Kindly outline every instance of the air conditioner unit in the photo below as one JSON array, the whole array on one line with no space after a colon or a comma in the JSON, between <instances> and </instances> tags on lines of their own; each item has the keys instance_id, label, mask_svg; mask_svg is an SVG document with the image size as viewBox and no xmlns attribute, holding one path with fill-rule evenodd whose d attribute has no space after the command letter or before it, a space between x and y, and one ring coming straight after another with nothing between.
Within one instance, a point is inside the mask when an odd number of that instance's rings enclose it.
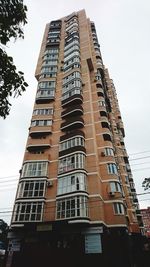
<instances>
[{"instance_id":1,"label":"air conditioner unit","mask_svg":"<svg viewBox=\"0 0 150 267\"><path fill-rule=\"evenodd\" d=\"M114 195L115 197L115 192L110 191L109 194L109 195L113 197Z\"/></svg>"},{"instance_id":2,"label":"air conditioner unit","mask_svg":"<svg viewBox=\"0 0 150 267\"><path fill-rule=\"evenodd\" d=\"M105 152L103 150L101 153L102 158L103 157L105 156Z\"/></svg>"},{"instance_id":3,"label":"air conditioner unit","mask_svg":"<svg viewBox=\"0 0 150 267\"><path fill-rule=\"evenodd\" d=\"M47 184L48 187L52 187L53 185L53 181L48 181Z\"/></svg>"}]
</instances>

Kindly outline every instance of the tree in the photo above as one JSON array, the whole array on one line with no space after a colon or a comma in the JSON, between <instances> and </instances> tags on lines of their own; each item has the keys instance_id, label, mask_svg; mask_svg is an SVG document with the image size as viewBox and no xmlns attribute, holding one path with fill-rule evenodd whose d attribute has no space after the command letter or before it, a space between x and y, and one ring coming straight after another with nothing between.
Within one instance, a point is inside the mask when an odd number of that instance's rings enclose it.
<instances>
[{"instance_id":1,"label":"tree","mask_svg":"<svg viewBox=\"0 0 150 267\"><path fill-rule=\"evenodd\" d=\"M0 116L5 119L9 114L11 105L10 101L10 97L17 97L23 94L21 93L26 90L27 84L24 79L24 73L20 71L17 72L16 66L14 65L12 57L7 55L6 50L5 52L6 45L12 37L16 40L18 38L24 38L24 34L23 32L22 25L25 25L27 23L27 19L26 15L27 9L26 5L23 4L23 0L0 0L0 44L1 42L0 49Z\"/></svg>"},{"instance_id":2,"label":"tree","mask_svg":"<svg viewBox=\"0 0 150 267\"><path fill-rule=\"evenodd\" d=\"M150 178L145 178L142 184L142 185L144 188L144 190L150 189Z\"/></svg>"},{"instance_id":3,"label":"tree","mask_svg":"<svg viewBox=\"0 0 150 267\"><path fill-rule=\"evenodd\" d=\"M8 225L4 220L0 219L0 241L2 241L6 246L7 240L8 226Z\"/></svg>"}]
</instances>

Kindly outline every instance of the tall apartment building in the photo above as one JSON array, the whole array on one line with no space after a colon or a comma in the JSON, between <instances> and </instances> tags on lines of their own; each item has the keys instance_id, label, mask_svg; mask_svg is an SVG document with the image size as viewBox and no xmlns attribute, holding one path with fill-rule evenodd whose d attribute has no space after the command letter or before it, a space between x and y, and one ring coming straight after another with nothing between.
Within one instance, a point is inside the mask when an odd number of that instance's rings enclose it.
<instances>
[{"instance_id":1,"label":"tall apartment building","mask_svg":"<svg viewBox=\"0 0 150 267\"><path fill-rule=\"evenodd\" d=\"M142 221L132 175L124 142L124 128L119 108L115 86L109 76L108 70L104 67L94 23L87 18L84 9L65 17L47 24L44 35L39 56L35 75L38 83L37 90L25 153L21 170L9 235L9 250L13 252L11 267L29 266L48 266L52 261L57 267L61 264L67 266L80 265L81 261L85 266L90 266L97 260L106 266L130 266L130 238L138 239L141 234Z\"/></svg>"}]
</instances>

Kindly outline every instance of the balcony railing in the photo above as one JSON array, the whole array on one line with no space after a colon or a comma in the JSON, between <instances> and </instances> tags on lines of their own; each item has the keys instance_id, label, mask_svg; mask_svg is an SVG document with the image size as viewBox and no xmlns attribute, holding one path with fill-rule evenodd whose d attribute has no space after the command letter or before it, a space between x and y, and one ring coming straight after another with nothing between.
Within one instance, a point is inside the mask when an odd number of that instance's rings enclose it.
<instances>
[{"instance_id":1,"label":"balcony railing","mask_svg":"<svg viewBox=\"0 0 150 267\"><path fill-rule=\"evenodd\" d=\"M65 110L61 113L61 117L64 118L66 118L72 116L78 116L83 115L83 107L80 105L74 105L70 107Z\"/></svg>"},{"instance_id":2,"label":"balcony railing","mask_svg":"<svg viewBox=\"0 0 150 267\"><path fill-rule=\"evenodd\" d=\"M62 123L61 125L61 129L62 131L66 131L75 129L84 127L84 120L80 117L73 117L72 119L68 119L67 121Z\"/></svg>"}]
</instances>

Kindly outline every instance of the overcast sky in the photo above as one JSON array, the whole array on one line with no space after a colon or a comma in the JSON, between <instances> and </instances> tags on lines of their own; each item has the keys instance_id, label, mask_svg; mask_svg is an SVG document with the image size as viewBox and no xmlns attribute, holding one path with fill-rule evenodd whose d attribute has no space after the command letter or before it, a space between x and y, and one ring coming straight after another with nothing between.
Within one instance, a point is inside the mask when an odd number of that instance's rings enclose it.
<instances>
[{"instance_id":1,"label":"overcast sky","mask_svg":"<svg viewBox=\"0 0 150 267\"><path fill-rule=\"evenodd\" d=\"M109 70L110 75L114 82L117 92L121 112L126 133L125 142L131 165L136 188L138 194L143 193L142 182L143 179L150 176L150 125L149 121L150 111L150 16L150 0L59 0L55 1L49 0L26 0L25 2L28 8L28 24L24 27L25 39L9 43L6 51L14 58L14 62L19 70L24 72L25 78L29 85L28 89L22 96L12 101L12 107L10 115L4 120L0 118L0 160L0 217L9 223L11 213L8 213L13 207L19 175L19 170L21 169L30 123L37 85L34 75L44 30L46 23L68 15L74 11L85 9L88 17L95 22L96 27L104 64ZM147 208L150 204L150 193L138 197L141 208ZM133 155L135 152L140 154ZM139 160L136 158L143 158Z\"/></svg>"}]
</instances>

